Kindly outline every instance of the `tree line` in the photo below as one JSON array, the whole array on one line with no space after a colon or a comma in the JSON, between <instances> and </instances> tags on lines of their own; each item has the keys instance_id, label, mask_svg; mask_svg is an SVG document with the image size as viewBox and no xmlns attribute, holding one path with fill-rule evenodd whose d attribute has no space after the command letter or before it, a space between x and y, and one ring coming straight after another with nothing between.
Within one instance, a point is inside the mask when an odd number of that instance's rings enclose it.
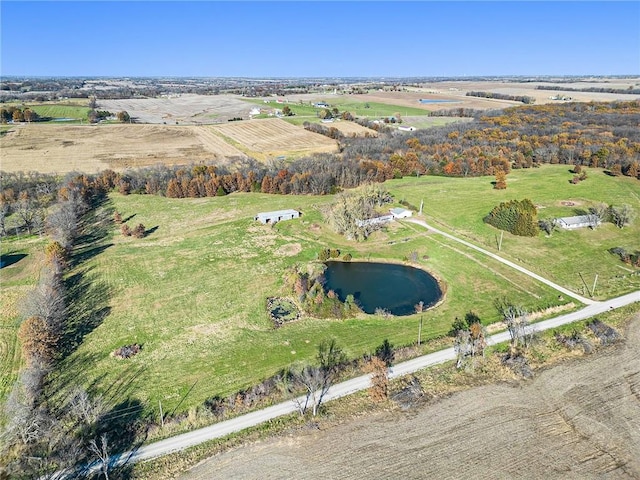
<instances>
[{"instance_id":1,"label":"tree line","mask_svg":"<svg viewBox=\"0 0 640 480\"><path fill-rule=\"evenodd\" d=\"M627 94L632 94L636 95L640 94L640 89L630 86L626 89L607 87L571 87L548 85L539 85L535 87L538 90L565 91L579 92L600 93Z\"/></svg>"},{"instance_id":2,"label":"tree line","mask_svg":"<svg viewBox=\"0 0 640 480\"><path fill-rule=\"evenodd\" d=\"M477 91L470 91L466 93L466 96L471 96L484 98L506 100L513 101L517 101L526 104L531 104L535 103L535 98L529 96L519 95L512 95L499 93L495 92Z\"/></svg>"}]
</instances>

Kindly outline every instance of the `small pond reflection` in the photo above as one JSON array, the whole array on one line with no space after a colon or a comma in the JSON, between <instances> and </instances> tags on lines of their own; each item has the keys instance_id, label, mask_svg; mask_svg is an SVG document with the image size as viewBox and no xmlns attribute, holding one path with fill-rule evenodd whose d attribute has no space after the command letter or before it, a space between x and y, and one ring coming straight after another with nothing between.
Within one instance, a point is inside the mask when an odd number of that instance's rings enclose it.
<instances>
[{"instance_id":1,"label":"small pond reflection","mask_svg":"<svg viewBox=\"0 0 640 480\"><path fill-rule=\"evenodd\" d=\"M325 272L325 291L333 290L343 302L349 294L353 294L357 302L364 311L369 314L375 313L376 308L382 308L397 316L408 315L415 313L415 307L420 301L424 302L424 308L434 305L442 297L442 292L435 278L420 269L403 265L380 263L358 262L327 262L327 268Z\"/></svg>"}]
</instances>

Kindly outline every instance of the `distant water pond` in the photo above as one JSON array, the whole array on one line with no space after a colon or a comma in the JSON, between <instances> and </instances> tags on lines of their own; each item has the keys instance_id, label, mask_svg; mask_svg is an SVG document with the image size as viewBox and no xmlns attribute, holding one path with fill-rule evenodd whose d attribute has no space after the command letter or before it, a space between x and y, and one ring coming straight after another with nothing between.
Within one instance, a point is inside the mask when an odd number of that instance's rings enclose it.
<instances>
[{"instance_id":1,"label":"distant water pond","mask_svg":"<svg viewBox=\"0 0 640 480\"><path fill-rule=\"evenodd\" d=\"M451 100L431 99L420 99L419 102L424 104L428 104L447 103L458 103L459 101L455 100Z\"/></svg>"},{"instance_id":2,"label":"distant water pond","mask_svg":"<svg viewBox=\"0 0 640 480\"><path fill-rule=\"evenodd\" d=\"M352 294L362 309L369 314L373 314L377 308L382 308L397 316L409 315L415 313L415 307L421 300L424 304L424 308L434 305L442 297L442 292L435 278L420 269L403 265L380 263L358 262L328 262L325 272L325 291L333 290L341 301L345 300L348 295Z\"/></svg>"},{"instance_id":3,"label":"distant water pond","mask_svg":"<svg viewBox=\"0 0 640 480\"><path fill-rule=\"evenodd\" d=\"M74 118L70 118L58 117L60 118L55 118L51 121L58 122L68 122L78 120Z\"/></svg>"}]
</instances>

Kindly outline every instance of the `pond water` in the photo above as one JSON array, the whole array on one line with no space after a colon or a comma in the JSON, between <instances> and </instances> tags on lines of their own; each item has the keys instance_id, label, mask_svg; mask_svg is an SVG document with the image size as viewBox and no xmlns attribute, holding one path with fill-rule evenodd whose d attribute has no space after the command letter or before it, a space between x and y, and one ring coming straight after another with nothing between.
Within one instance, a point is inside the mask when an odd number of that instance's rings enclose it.
<instances>
[{"instance_id":1,"label":"pond water","mask_svg":"<svg viewBox=\"0 0 640 480\"><path fill-rule=\"evenodd\" d=\"M347 295L352 294L362 309L369 314L375 313L376 308L382 308L397 316L409 315L415 313L415 305L422 301L425 308L434 305L442 297L442 292L435 278L420 269L403 265L380 263L358 262L328 262L325 272L325 291L332 290L338 295L340 300L344 301Z\"/></svg>"},{"instance_id":2,"label":"pond water","mask_svg":"<svg viewBox=\"0 0 640 480\"><path fill-rule=\"evenodd\" d=\"M459 101L455 100L451 100L431 99L420 99L419 102L424 104L428 104L447 103L458 103Z\"/></svg>"}]
</instances>

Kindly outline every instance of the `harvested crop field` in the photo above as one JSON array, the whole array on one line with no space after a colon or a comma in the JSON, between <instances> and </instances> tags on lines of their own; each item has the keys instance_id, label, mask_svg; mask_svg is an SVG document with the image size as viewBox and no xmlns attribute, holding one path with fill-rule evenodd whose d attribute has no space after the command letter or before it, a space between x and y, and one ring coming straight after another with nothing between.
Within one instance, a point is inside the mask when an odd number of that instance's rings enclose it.
<instances>
[{"instance_id":1,"label":"harvested crop field","mask_svg":"<svg viewBox=\"0 0 640 480\"><path fill-rule=\"evenodd\" d=\"M337 152L337 146L336 141L322 135L310 132L299 126L295 126L279 119L258 119L250 121L234 122L222 125L216 125L211 127L234 144L238 144L238 148L242 150L250 156L263 160L276 156L285 155L290 155L294 156L319 152Z\"/></svg>"},{"instance_id":2,"label":"harvested crop field","mask_svg":"<svg viewBox=\"0 0 640 480\"><path fill-rule=\"evenodd\" d=\"M167 96L158 98L108 100L99 100L98 109L114 112L126 111L137 121L141 123L172 124L178 123L199 124L208 124L226 121L231 118L240 117L248 118L252 105L238 98L234 95L207 95L184 94Z\"/></svg>"},{"instance_id":3,"label":"harvested crop field","mask_svg":"<svg viewBox=\"0 0 640 480\"><path fill-rule=\"evenodd\" d=\"M12 127L10 131L0 138L1 161L0 170L9 172L24 171L36 171L50 173L62 173L73 171L93 173L109 168L116 170L153 165L158 163L171 164L184 164L201 161L220 160L231 157L246 157L243 153L217 136L207 126L119 125L95 125L73 126L51 125L21 125Z\"/></svg>"},{"instance_id":4,"label":"harvested crop field","mask_svg":"<svg viewBox=\"0 0 640 480\"><path fill-rule=\"evenodd\" d=\"M264 441L215 456L183 475L184 480L212 478L252 479L257 478L369 478L508 479L515 478L538 479L623 479L640 478L640 315L636 315L629 328L626 341L578 361L572 361L544 371L532 381L476 387L405 413L389 412L363 417L333 428Z\"/></svg>"}]
</instances>

